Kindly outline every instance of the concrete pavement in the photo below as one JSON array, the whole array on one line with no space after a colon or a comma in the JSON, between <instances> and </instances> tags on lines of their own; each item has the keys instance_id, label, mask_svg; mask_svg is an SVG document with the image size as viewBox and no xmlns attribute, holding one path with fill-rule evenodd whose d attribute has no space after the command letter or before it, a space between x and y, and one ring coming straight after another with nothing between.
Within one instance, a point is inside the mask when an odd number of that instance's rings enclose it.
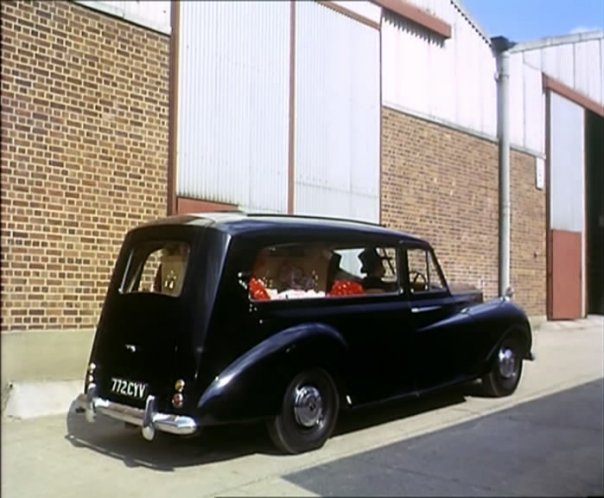
<instances>
[{"instance_id":1,"label":"concrete pavement","mask_svg":"<svg viewBox=\"0 0 604 498\"><path fill-rule=\"evenodd\" d=\"M380 409L363 410L341 420L336 435L320 450L303 455L285 456L275 454L264 432L257 428L223 428L210 430L199 439L180 439L164 436L151 443L142 440L138 431L132 431L113 421L106 420L94 425L87 424L81 415L70 414L21 420L5 418L2 425L2 497L67 497L85 494L89 496L161 496L180 494L184 496L310 496L311 492L282 477L314 467L483 417L517 405L590 382L604 377L604 322L601 316L584 320L543 324L535 333L536 362L525 364L524 377L516 393L509 398L493 399L473 396L471 391L458 391Z\"/></svg>"}]
</instances>

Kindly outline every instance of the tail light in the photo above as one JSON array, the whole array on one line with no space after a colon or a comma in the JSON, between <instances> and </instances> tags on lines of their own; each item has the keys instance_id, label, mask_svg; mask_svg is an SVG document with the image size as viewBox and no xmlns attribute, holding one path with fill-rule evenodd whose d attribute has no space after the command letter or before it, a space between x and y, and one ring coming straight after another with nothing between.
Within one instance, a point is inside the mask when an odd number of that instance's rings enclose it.
<instances>
[{"instance_id":1,"label":"tail light","mask_svg":"<svg viewBox=\"0 0 604 498\"><path fill-rule=\"evenodd\" d=\"M178 379L175 383L174 388L176 392L173 394L171 402L173 407L178 409L182 407L184 403L184 397L182 393L184 389L185 385L185 381L182 379Z\"/></svg>"}]
</instances>

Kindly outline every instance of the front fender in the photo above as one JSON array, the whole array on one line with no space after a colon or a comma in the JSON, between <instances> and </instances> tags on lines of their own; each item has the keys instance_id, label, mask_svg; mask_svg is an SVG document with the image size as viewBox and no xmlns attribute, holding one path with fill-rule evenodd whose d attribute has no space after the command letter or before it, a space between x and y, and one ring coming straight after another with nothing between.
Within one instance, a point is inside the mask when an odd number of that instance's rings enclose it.
<instances>
[{"instance_id":1,"label":"front fender","mask_svg":"<svg viewBox=\"0 0 604 498\"><path fill-rule=\"evenodd\" d=\"M469 313L475 318L478 323L482 322L490 325L490 327L497 335L493 345L487 356L487 364L491 362L506 336L511 333L518 334L522 341L524 354L524 359L532 359L532 334L529 321L524 311L516 304L506 299L495 299L490 302L479 305L469 309Z\"/></svg>"},{"instance_id":2,"label":"front fender","mask_svg":"<svg viewBox=\"0 0 604 498\"><path fill-rule=\"evenodd\" d=\"M319 366L329 369L338 369L344 360L347 345L341 334L331 327L318 323L311 323L286 329L264 340L235 360L218 375L202 395L197 405L200 423L204 425L211 425L264 418L277 414L281 406L283 393L292 376L303 368Z\"/></svg>"}]
</instances>

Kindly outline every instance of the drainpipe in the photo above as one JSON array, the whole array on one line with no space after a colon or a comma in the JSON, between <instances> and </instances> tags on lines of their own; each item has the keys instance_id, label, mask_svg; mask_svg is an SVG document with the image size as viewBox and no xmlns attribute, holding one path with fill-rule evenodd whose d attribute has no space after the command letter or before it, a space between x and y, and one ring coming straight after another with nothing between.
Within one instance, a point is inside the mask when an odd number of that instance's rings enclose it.
<instances>
[{"instance_id":1,"label":"drainpipe","mask_svg":"<svg viewBox=\"0 0 604 498\"><path fill-rule=\"evenodd\" d=\"M497 127L499 150L499 296L511 298L513 291L510 285L510 222L511 214L510 191L510 124L509 113L510 109L509 100L509 51L515 44L504 37L494 37L491 42L497 59L497 114L498 118Z\"/></svg>"}]
</instances>

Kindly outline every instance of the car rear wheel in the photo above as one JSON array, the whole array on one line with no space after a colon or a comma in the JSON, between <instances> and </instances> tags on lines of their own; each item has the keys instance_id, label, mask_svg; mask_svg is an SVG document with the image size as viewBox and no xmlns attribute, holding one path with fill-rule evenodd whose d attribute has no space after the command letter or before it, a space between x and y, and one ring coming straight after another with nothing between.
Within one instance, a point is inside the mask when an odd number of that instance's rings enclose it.
<instances>
[{"instance_id":1,"label":"car rear wheel","mask_svg":"<svg viewBox=\"0 0 604 498\"><path fill-rule=\"evenodd\" d=\"M284 394L280 413L268 422L268 428L271 439L276 446L283 451L291 454L300 453L321 447L332 433L336 423L339 409L339 399L336 386L331 376L321 368L314 368L300 373L294 377L288 385Z\"/></svg>"},{"instance_id":2,"label":"car rear wheel","mask_svg":"<svg viewBox=\"0 0 604 498\"><path fill-rule=\"evenodd\" d=\"M490 369L486 375L482 378L483 389L488 396L501 397L512 394L517 388L522 373L523 353L521 342L517 336L512 335L508 335L501 343L492 361Z\"/></svg>"}]
</instances>

